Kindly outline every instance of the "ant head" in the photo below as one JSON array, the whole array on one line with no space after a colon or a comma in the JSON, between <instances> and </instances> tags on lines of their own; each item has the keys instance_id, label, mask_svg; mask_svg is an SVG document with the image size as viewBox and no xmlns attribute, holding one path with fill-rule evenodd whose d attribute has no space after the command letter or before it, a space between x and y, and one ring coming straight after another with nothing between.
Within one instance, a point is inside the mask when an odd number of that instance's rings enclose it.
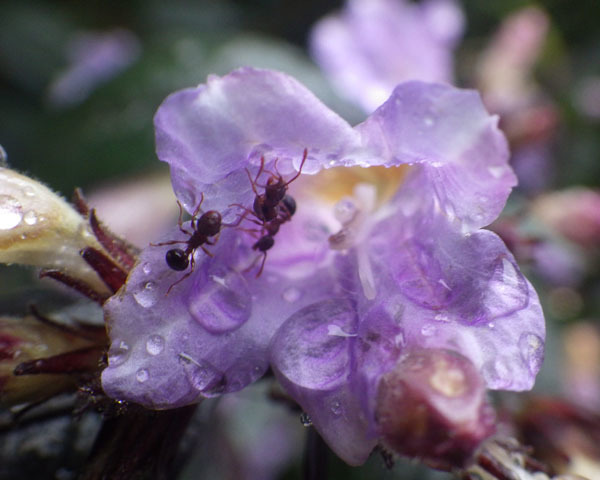
<instances>
[{"instance_id":1,"label":"ant head","mask_svg":"<svg viewBox=\"0 0 600 480\"><path fill-rule=\"evenodd\" d=\"M167 265L173 270L179 271L183 271L188 267L189 263L188 255L181 249L171 249L167 251L165 258Z\"/></svg>"},{"instance_id":2,"label":"ant head","mask_svg":"<svg viewBox=\"0 0 600 480\"><path fill-rule=\"evenodd\" d=\"M202 215L196 222L196 230L207 236L212 236L217 234L221 230L222 222L222 218L219 212L214 210L210 210Z\"/></svg>"},{"instance_id":3,"label":"ant head","mask_svg":"<svg viewBox=\"0 0 600 480\"><path fill-rule=\"evenodd\" d=\"M269 203L276 204L280 202L286 194L287 188L287 184L281 176L270 176L265 187L265 195Z\"/></svg>"}]
</instances>

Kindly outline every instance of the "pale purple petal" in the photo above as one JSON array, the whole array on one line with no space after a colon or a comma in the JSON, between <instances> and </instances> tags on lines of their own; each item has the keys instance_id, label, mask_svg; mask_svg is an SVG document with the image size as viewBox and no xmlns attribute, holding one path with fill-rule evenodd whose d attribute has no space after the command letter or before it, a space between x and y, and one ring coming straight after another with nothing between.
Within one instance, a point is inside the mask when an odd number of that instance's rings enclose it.
<instances>
[{"instance_id":1,"label":"pale purple petal","mask_svg":"<svg viewBox=\"0 0 600 480\"><path fill-rule=\"evenodd\" d=\"M427 1L420 5L398 0L349 0L341 13L325 17L314 27L311 37L311 49L316 61L345 96L362 106L367 112L371 112L388 98L395 86L404 81L416 79L430 81L451 82L453 77L452 48L462 30L462 15L455 2L440 0Z\"/></svg>"},{"instance_id":2,"label":"pale purple petal","mask_svg":"<svg viewBox=\"0 0 600 480\"><path fill-rule=\"evenodd\" d=\"M473 91L455 89L449 86L428 84L420 82L408 82L397 87L389 100L363 123L356 127L363 136L365 147L385 165L414 164L414 177L404 190L412 189L411 196L425 202L433 201L436 209L441 209L449 219L459 219L464 231L471 231L489 224L499 215L512 188L516 183L516 179L508 164L508 146L504 136L497 126L498 118L487 113L478 94Z\"/></svg>"},{"instance_id":3,"label":"pale purple petal","mask_svg":"<svg viewBox=\"0 0 600 480\"><path fill-rule=\"evenodd\" d=\"M205 208L223 211L232 203L252 204L253 194L248 177L244 169L253 165L252 171L256 172L260 157L264 155L266 168L272 170L276 167L283 174L297 171L305 148L309 155L303 169L303 173L313 173L332 162L341 160L347 152L354 150L359 144L358 136L348 123L326 107L308 90L294 79L282 73L248 68L242 68L222 77L210 76L206 85L177 92L169 96L159 108L155 118L157 152L160 159L170 164L174 191L186 209L191 213L198 206L200 192L204 192Z\"/></svg>"},{"instance_id":4,"label":"pale purple petal","mask_svg":"<svg viewBox=\"0 0 600 480\"><path fill-rule=\"evenodd\" d=\"M239 390L261 377L268 367L267 347L273 334L281 323L299 308L332 295L331 284L325 271L315 277L289 279L275 268L267 268L260 278L255 278L255 271L245 272L244 268L259 255L240 241L239 231L225 228L215 246L209 246L213 258L198 249L195 254L196 264L191 276L177 285L167 294L167 290L187 272L172 271L166 264L164 254L171 246L148 247L143 251L139 262L130 275L124 288L104 306L112 343L109 352L109 365L102 374L103 389L112 397L135 402L151 408L171 408L198 401L203 398ZM176 229L162 241L188 238ZM313 263L313 270L319 266Z\"/></svg>"},{"instance_id":5,"label":"pale purple petal","mask_svg":"<svg viewBox=\"0 0 600 480\"><path fill-rule=\"evenodd\" d=\"M368 422L361 413L360 397L351 387L351 376L356 366L352 360L358 319L350 301L340 298L332 299L307 306L289 318L273 338L271 361L278 380L309 415L313 424L335 452L349 464L358 466L364 462L376 444L376 438L368 435Z\"/></svg>"},{"instance_id":6,"label":"pale purple petal","mask_svg":"<svg viewBox=\"0 0 600 480\"><path fill-rule=\"evenodd\" d=\"M396 242L383 251L382 235L375 233L366 249L371 251L371 268L378 272L376 288L377 298L390 314L398 316L405 342L410 345L455 350L470 359L480 371L487 383L488 388L522 390L531 388L543 359L544 322L539 300L531 285L519 270L512 255L497 235L485 230L465 235L453 229L444 217L424 218L419 216L385 221L376 227L373 232L384 231L395 238Z\"/></svg>"}]
</instances>

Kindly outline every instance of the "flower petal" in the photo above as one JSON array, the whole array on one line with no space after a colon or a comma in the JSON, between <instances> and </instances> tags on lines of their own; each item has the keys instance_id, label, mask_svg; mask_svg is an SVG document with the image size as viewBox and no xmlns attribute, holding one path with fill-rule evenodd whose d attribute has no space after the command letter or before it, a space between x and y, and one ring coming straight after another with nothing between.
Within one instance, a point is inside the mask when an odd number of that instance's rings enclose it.
<instances>
[{"instance_id":1,"label":"flower petal","mask_svg":"<svg viewBox=\"0 0 600 480\"><path fill-rule=\"evenodd\" d=\"M178 198L191 214L200 201L200 192L204 192L205 208L223 211L233 203L252 204L253 192L244 168L259 164L261 155L268 156L266 165L269 169L277 158L278 170L285 174L297 170L304 150L308 148L308 157L302 171L306 173L314 173L332 161L340 159L359 144L358 137L349 124L325 106L308 90L294 79L282 73L248 68L242 68L222 77L210 76L207 84L177 92L169 96L159 108L155 118L157 152L160 159L170 164L173 185Z\"/></svg>"},{"instance_id":2,"label":"flower petal","mask_svg":"<svg viewBox=\"0 0 600 480\"><path fill-rule=\"evenodd\" d=\"M360 396L353 391L350 378L356 366L352 357L356 334L357 317L351 302L338 298L315 303L297 312L286 321L274 336L271 347L271 361L275 374L282 385L310 416L312 423L334 451L350 465L359 465L364 463L377 441L368 435L369 425L361 411Z\"/></svg>"},{"instance_id":3,"label":"flower petal","mask_svg":"<svg viewBox=\"0 0 600 480\"><path fill-rule=\"evenodd\" d=\"M243 271L259 255L239 238L246 234L236 229L223 229L216 245L208 247L212 258L199 249L195 252L195 265L190 277L176 284L186 273L170 270L165 261L165 254L173 245L151 246L143 251L139 262L132 271L124 288L104 305L112 343L109 352L109 365L102 373L103 388L109 396L133 401L151 408L174 408L220 394L239 390L261 377L268 367L267 347L278 326L299 308L332 295L332 283L327 272L317 270L315 277L289 278L284 275L285 269L266 268L260 278L255 278L255 271ZM164 241L187 240L186 236L176 228Z\"/></svg>"},{"instance_id":4,"label":"flower petal","mask_svg":"<svg viewBox=\"0 0 600 480\"><path fill-rule=\"evenodd\" d=\"M483 230L467 235L457 232L444 216L429 219L416 216L386 221L377 227L369 251L373 270L378 272L377 301L393 315L400 303L403 309L400 321L408 345L454 350L469 358L483 374L489 388L519 390L530 389L543 360L544 319L537 296L531 285L520 271L512 255L496 234ZM395 238L396 242L386 248L381 240L384 235Z\"/></svg>"},{"instance_id":5,"label":"flower petal","mask_svg":"<svg viewBox=\"0 0 600 480\"><path fill-rule=\"evenodd\" d=\"M350 0L340 14L326 17L316 24L311 35L311 51L317 62L345 96L362 106L365 111L371 112L387 99L397 84L409 80L421 80L447 82L452 81L452 48L457 34L462 30L460 11L454 2L444 1L431 1L418 5L396 0Z\"/></svg>"},{"instance_id":6,"label":"flower petal","mask_svg":"<svg viewBox=\"0 0 600 480\"><path fill-rule=\"evenodd\" d=\"M512 188L516 183L516 178L508 164L508 149L506 139L497 126L497 117L487 114L478 94L474 91L460 90L446 85L410 82L397 86L389 100L356 129L362 133L365 144L384 166L393 166L407 163L415 165L413 175L402 189L416 201L440 209L452 220L457 219L466 233L491 223L499 215Z\"/></svg>"}]
</instances>

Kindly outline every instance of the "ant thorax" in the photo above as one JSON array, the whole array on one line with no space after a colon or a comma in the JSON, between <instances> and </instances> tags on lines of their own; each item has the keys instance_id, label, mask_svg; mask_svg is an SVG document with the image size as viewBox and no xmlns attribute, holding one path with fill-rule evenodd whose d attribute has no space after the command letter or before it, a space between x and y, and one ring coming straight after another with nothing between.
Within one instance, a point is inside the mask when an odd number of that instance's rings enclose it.
<instances>
[{"instance_id":1,"label":"ant thorax","mask_svg":"<svg viewBox=\"0 0 600 480\"><path fill-rule=\"evenodd\" d=\"M256 241L252 246L253 250L262 253L263 259L257 277L261 275L266 259L267 253L275 244L275 236L284 223L291 221L297 207L295 199L287 193L289 185L299 177L308 154L305 148L298 171L290 178L286 180L277 170L277 161L274 165L275 171L265 170L265 157L261 157L260 167L254 178L248 169L246 170L254 196L251 210L242 204L234 204L243 210L235 226L240 225L244 220L260 227L241 228L255 237ZM265 183L261 184L261 177L264 173L269 175ZM253 267L255 260L249 268Z\"/></svg>"}]
</instances>

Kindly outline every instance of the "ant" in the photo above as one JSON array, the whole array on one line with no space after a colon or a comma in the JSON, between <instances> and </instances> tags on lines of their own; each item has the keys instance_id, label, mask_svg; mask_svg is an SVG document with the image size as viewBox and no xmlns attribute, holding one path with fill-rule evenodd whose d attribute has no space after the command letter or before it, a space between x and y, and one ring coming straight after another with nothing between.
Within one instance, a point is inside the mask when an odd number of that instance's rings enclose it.
<instances>
[{"instance_id":1,"label":"ant","mask_svg":"<svg viewBox=\"0 0 600 480\"><path fill-rule=\"evenodd\" d=\"M254 194L253 211L241 205L234 204L246 210L237 223L238 224L250 213L258 219L251 221L261 226L260 237L251 248L257 250L263 254L262 262L256 277L261 275L266 261L267 253L274 245L275 241L274 237L283 223L290 221L296 210L296 202L294 198L287 194L288 185L299 177L307 157L308 152L305 148L298 172L286 182L279 173L267 172L271 174L265 185L258 185L258 180L264 169L264 157L261 157L260 167L254 179L252 179L250 172L246 169ZM258 193L257 186L264 188L264 193Z\"/></svg>"},{"instance_id":2,"label":"ant","mask_svg":"<svg viewBox=\"0 0 600 480\"><path fill-rule=\"evenodd\" d=\"M167 251L165 257L166 263L172 270L179 271L185 270L191 265L190 271L170 286L167 292L167 296L173 287L191 275L194 270L195 260L193 254L197 248L201 248L206 254L212 257L212 253L204 247L204 244L211 245L215 243L208 238L219 234L222 226L222 221L221 214L215 210L211 210L204 213L197 219L204 197L201 193L201 198L197 207L193 213L190 225L192 229L191 232L183 228L182 224L183 208L178 200L179 214L178 225L181 232L190 236L187 240L161 242L157 244L150 244L153 246L158 246L178 244L186 244L185 249L178 248L174 248Z\"/></svg>"}]
</instances>

